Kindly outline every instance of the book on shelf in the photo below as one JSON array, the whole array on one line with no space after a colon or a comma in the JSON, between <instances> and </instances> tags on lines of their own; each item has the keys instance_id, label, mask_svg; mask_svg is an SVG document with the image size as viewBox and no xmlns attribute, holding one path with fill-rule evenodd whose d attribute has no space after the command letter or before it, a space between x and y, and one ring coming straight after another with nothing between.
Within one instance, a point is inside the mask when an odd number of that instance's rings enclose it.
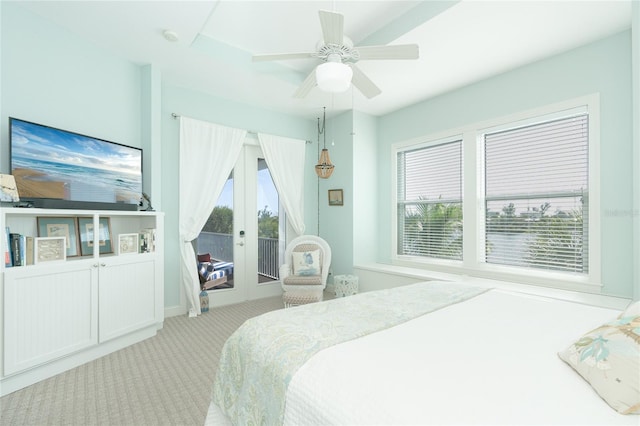
<instances>
[{"instance_id":1,"label":"book on shelf","mask_svg":"<svg viewBox=\"0 0 640 426\"><path fill-rule=\"evenodd\" d=\"M7 242L5 252L5 267L32 265L34 262L34 237L24 235L16 233L11 233L7 226L5 234Z\"/></svg>"},{"instance_id":2,"label":"book on shelf","mask_svg":"<svg viewBox=\"0 0 640 426\"><path fill-rule=\"evenodd\" d=\"M9 227L5 227L5 267L12 267L13 265L12 257L11 253L10 236L10 229Z\"/></svg>"},{"instance_id":3,"label":"book on shelf","mask_svg":"<svg viewBox=\"0 0 640 426\"><path fill-rule=\"evenodd\" d=\"M155 252L155 242L156 234L155 228L144 228L139 233L139 253L146 253Z\"/></svg>"},{"instance_id":4,"label":"book on shelf","mask_svg":"<svg viewBox=\"0 0 640 426\"><path fill-rule=\"evenodd\" d=\"M26 236L25 239L25 255L26 265L33 265L34 263L34 246L35 238L31 236Z\"/></svg>"},{"instance_id":5,"label":"book on shelf","mask_svg":"<svg viewBox=\"0 0 640 426\"><path fill-rule=\"evenodd\" d=\"M13 266L22 266L22 256L21 243L21 235L17 233L10 233L10 243L11 251Z\"/></svg>"}]
</instances>

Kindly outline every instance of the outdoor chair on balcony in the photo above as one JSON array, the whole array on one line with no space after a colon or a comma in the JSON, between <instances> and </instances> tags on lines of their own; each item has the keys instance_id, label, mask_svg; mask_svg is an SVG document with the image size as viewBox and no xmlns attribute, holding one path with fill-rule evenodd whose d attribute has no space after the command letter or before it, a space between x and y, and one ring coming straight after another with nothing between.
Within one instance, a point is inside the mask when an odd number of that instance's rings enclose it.
<instances>
[{"instance_id":1,"label":"outdoor chair on balcony","mask_svg":"<svg viewBox=\"0 0 640 426\"><path fill-rule=\"evenodd\" d=\"M286 308L299 305L316 302L323 300L323 292L326 286L331 260L331 249L325 240L319 237L311 235L303 235L293 239L288 245L285 251L284 263L280 269L280 275L283 291L283 301Z\"/></svg>"}]
</instances>

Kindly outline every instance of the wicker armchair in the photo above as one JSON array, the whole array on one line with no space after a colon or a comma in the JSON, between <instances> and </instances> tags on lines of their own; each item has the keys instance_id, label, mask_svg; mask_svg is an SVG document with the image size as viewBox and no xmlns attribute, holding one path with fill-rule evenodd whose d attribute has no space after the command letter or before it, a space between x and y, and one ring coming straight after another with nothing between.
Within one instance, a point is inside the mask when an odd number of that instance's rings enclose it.
<instances>
[{"instance_id":1,"label":"wicker armchair","mask_svg":"<svg viewBox=\"0 0 640 426\"><path fill-rule=\"evenodd\" d=\"M326 286L331 262L331 249L325 240L319 237L311 235L303 235L293 239L288 245L285 251L285 262L280 269L280 275L283 291L283 300L285 307L288 307L321 301L323 300L323 292Z\"/></svg>"}]
</instances>

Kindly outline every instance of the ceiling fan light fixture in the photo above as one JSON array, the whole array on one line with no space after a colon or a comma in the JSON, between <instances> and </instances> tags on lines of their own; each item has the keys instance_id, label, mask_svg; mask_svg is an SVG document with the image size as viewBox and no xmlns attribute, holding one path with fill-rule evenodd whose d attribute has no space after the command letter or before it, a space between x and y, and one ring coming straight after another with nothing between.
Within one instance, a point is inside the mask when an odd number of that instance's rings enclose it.
<instances>
[{"instance_id":1,"label":"ceiling fan light fixture","mask_svg":"<svg viewBox=\"0 0 640 426\"><path fill-rule=\"evenodd\" d=\"M350 86L353 72L350 66L340 62L326 62L316 67L316 79L318 87L323 91L333 93L338 93L345 92Z\"/></svg>"}]
</instances>

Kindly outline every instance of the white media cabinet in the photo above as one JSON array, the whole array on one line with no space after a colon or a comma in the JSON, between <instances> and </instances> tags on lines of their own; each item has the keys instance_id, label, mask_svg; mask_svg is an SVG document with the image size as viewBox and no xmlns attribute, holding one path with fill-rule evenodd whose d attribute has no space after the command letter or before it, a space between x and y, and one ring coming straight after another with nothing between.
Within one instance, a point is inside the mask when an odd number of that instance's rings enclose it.
<instances>
[{"instance_id":1,"label":"white media cabinet","mask_svg":"<svg viewBox=\"0 0 640 426\"><path fill-rule=\"evenodd\" d=\"M164 246L164 214L156 212L63 210L24 208L0 208L0 229L2 233L2 261L0 267L0 396L7 394L153 336L163 326L164 314L163 250ZM23 266L5 267L4 255L7 247L5 229L9 226L10 232L34 237L38 237L38 217L50 221L54 218L82 218L83 223L93 223L93 229L99 229L100 223L109 218L112 253L100 253L100 244L90 244L91 252L61 260L44 262ZM118 235L137 233L144 229L155 229L155 252L119 254ZM78 241L78 254L82 253Z\"/></svg>"}]
</instances>

